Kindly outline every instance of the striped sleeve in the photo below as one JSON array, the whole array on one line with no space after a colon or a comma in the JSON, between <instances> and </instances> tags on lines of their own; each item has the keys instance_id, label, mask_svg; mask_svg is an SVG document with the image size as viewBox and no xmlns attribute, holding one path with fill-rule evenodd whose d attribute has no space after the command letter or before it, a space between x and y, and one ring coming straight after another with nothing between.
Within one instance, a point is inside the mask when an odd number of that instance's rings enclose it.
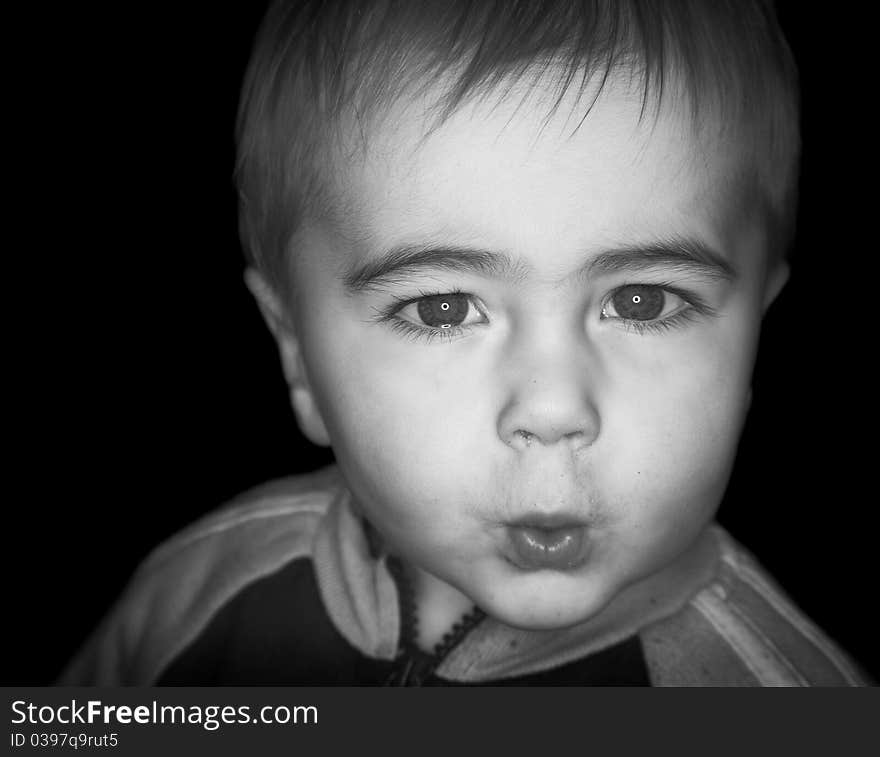
<instances>
[{"instance_id":1,"label":"striped sleeve","mask_svg":"<svg viewBox=\"0 0 880 757\"><path fill-rule=\"evenodd\" d=\"M644 630L642 637L653 685L690 686L863 686L871 683L847 655L801 612L753 558L728 535L719 529L720 567L717 579L696 594L682 610Z\"/></svg>"},{"instance_id":2,"label":"striped sleeve","mask_svg":"<svg viewBox=\"0 0 880 757\"><path fill-rule=\"evenodd\" d=\"M58 685L102 686L152 685L167 664L198 635L230 598L254 581L272 573L293 558L310 554L315 532L326 511L333 491L325 475L315 475L275 482L248 493L220 511L199 521L155 550L137 571L119 600L61 675Z\"/></svg>"}]
</instances>

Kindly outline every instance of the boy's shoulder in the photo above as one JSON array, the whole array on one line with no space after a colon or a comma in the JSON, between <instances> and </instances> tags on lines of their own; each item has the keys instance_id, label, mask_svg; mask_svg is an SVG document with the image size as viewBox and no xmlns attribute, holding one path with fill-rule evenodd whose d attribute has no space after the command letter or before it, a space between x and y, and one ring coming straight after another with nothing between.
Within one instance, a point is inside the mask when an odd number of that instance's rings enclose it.
<instances>
[{"instance_id":1,"label":"boy's shoulder","mask_svg":"<svg viewBox=\"0 0 880 757\"><path fill-rule=\"evenodd\" d=\"M644 629L640 634L653 685L682 686L856 686L869 684L869 680L839 647L803 613L752 555L720 527L713 528L718 549L716 579L694 595L679 611Z\"/></svg>"},{"instance_id":2,"label":"boy's shoulder","mask_svg":"<svg viewBox=\"0 0 880 757\"><path fill-rule=\"evenodd\" d=\"M126 685L154 680L172 655L194 638L220 607L247 585L274 572L296 558L310 556L317 531L333 502L345 489L337 469L333 465L315 473L276 480L246 492L218 510L202 518L157 547L136 570L124 593L58 680L62 684L76 684L87 681L108 685Z\"/></svg>"}]
</instances>

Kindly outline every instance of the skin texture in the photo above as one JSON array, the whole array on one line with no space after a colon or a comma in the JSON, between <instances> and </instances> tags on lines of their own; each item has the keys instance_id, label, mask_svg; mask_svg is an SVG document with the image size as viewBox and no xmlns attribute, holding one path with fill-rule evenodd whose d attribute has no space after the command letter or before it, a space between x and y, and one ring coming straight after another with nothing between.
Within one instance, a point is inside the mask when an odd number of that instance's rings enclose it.
<instances>
[{"instance_id":1,"label":"skin texture","mask_svg":"<svg viewBox=\"0 0 880 757\"><path fill-rule=\"evenodd\" d=\"M570 97L547 123L547 108L518 98L465 106L425 140L426 114L420 103L406 102L369 130L365 145L338 175L345 211L332 225L312 226L301 235L293 329L284 329L278 300L252 275L253 288L278 339L298 420L313 442L331 444L360 509L415 575L427 644L473 602L502 622L524 628L561 628L593 617L624 589L661 570L687 552L712 520L725 489L749 402L749 387L762 315L787 278L785 264L768 265L761 227L728 210L737 150L695 138L684 115L666 107L656 118L639 119L641 103L622 85L609 86L574 135L576 103ZM434 269L407 274L360 293L345 290L345 275L400 244L463 246L504 253L516 263L515 276ZM605 250L675 238L695 239L720 254L737 273L732 281L662 266L592 275L582 269ZM536 514L582 524L585 543L573 568L525 568L516 561L509 524ZM696 295L711 312L697 312L682 298L666 294L665 327L638 331L607 303L617 288L634 284L665 286ZM450 291L473 295L464 328L430 340L401 331L398 320L420 326L416 303L389 314L402 301Z\"/></svg>"}]
</instances>

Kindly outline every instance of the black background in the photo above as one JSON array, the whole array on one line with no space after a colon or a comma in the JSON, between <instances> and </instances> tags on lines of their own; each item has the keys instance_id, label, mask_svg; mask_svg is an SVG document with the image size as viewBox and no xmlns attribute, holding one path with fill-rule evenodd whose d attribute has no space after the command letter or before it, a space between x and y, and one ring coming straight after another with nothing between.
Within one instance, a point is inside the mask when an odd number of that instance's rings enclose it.
<instances>
[{"instance_id":1,"label":"black background","mask_svg":"<svg viewBox=\"0 0 880 757\"><path fill-rule=\"evenodd\" d=\"M17 135L7 143L7 164L24 162L7 220L8 345L8 479L3 518L5 595L2 684L42 684L50 682L99 619L150 547L250 485L328 463L330 454L306 444L295 428L273 344L243 286L232 175L234 118L241 78L264 3L123 6L112 11L51 10L8 27L25 43L7 105ZM768 314L754 384L754 405L720 519L762 561L799 604L877 678L880 672L872 613L877 496L867 482L874 478L873 367L875 317L870 308L872 279L864 269L873 217L863 176L868 152L858 127L863 85L849 52L851 19L835 19L813 4L785 2L780 14L802 72L804 153L797 258L790 284Z\"/></svg>"}]
</instances>

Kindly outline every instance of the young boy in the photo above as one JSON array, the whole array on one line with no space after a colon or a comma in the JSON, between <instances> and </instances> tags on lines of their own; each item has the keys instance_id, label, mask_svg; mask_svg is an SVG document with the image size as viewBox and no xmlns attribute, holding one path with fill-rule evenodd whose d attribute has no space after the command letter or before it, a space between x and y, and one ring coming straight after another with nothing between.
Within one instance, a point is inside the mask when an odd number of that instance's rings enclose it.
<instances>
[{"instance_id":1,"label":"young boy","mask_svg":"<svg viewBox=\"0 0 880 757\"><path fill-rule=\"evenodd\" d=\"M241 104L238 171L243 239L253 265L246 279L278 343L297 421L312 443L332 446L338 465L317 474L268 484L172 539L148 559L117 606L61 678L67 684L296 684L859 685L863 680L849 659L793 606L752 558L712 521L728 479L750 399L750 381L762 316L787 281L784 253L792 232L799 146L796 72L767 2L350 2L275 2L258 37Z\"/></svg>"}]
</instances>

